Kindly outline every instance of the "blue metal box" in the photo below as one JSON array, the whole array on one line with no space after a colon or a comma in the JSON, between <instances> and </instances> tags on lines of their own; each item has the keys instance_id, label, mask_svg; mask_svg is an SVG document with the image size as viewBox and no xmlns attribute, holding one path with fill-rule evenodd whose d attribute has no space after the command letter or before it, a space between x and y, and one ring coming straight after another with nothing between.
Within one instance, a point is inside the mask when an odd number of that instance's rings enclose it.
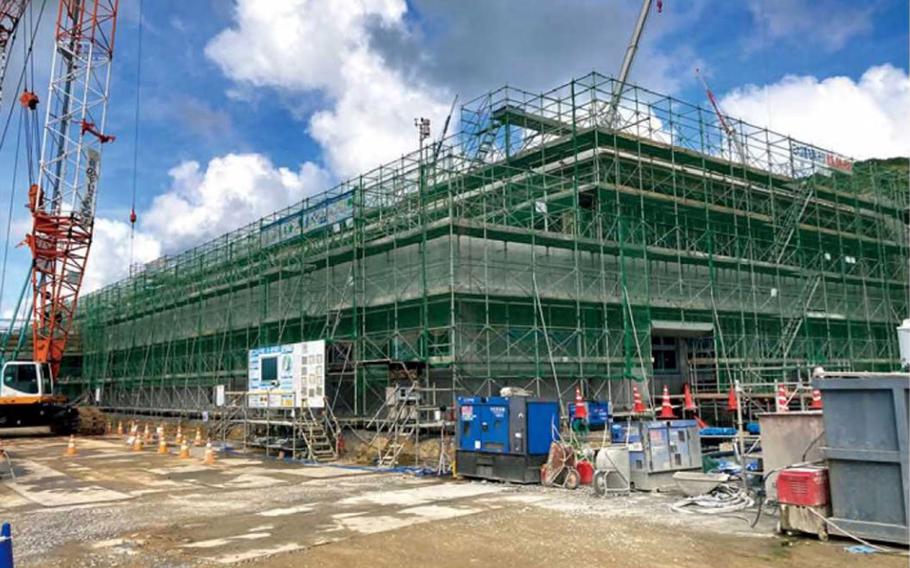
<instances>
[{"instance_id":1,"label":"blue metal box","mask_svg":"<svg viewBox=\"0 0 910 568\"><path fill-rule=\"evenodd\" d=\"M456 435L456 469L461 475L526 483L539 481L539 467L545 460L552 442L557 437L559 429L559 407L557 402L517 396L509 397L459 397L457 401L458 421Z\"/></svg>"},{"instance_id":2,"label":"blue metal box","mask_svg":"<svg viewBox=\"0 0 910 568\"><path fill-rule=\"evenodd\" d=\"M584 401L588 408L588 427L591 429L609 428L612 420L610 402L606 401ZM570 424L575 418L575 401L567 403L567 414Z\"/></svg>"}]
</instances>

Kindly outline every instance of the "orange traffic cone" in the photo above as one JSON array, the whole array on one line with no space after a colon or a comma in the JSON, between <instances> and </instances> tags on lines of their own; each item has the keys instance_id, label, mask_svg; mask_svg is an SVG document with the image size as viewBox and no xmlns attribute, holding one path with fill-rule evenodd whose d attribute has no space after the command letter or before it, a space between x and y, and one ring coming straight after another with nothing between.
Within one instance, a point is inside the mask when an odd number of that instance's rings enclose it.
<instances>
[{"instance_id":1,"label":"orange traffic cone","mask_svg":"<svg viewBox=\"0 0 910 568\"><path fill-rule=\"evenodd\" d=\"M675 418L672 407L669 394L668 387L664 385L663 389L661 410L659 418L664 419L671 419Z\"/></svg>"},{"instance_id":2,"label":"orange traffic cone","mask_svg":"<svg viewBox=\"0 0 910 568\"><path fill-rule=\"evenodd\" d=\"M644 404L640 393L635 385L632 386L633 396L633 414L642 414L646 412L646 408Z\"/></svg>"},{"instance_id":3,"label":"orange traffic cone","mask_svg":"<svg viewBox=\"0 0 910 568\"><path fill-rule=\"evenodd\" d=\"M175 438L175 443L180 444L183 440L182 427L178 422Z\"/></svg>"},{"instance_id":4,"label":"orange traffic cone","mask_svg":"<svg viewBox=\"0 0 910 568\"><path fill-rule=\"evenodd\" d=\"M783 384L778 386L776 402L776 412L789 412L788 401L788 396L786 388Z\"/></svg>"},{"instance_id":5,"label":"orange traffic cone","mask_svg":"<svg viewBox=\"0 0 910 568\"><path fill-rule=\"evenodd\" d=\"M216 461L216 457L210 441L207 441L205 448L205 452L203 460L203 463L207 465L214 465Z\"/></svg>"},{"instance_id":6,"label":"orange traffic cone","mask_svg":"<svg viewBox=\"0 0 910 568\"><path fill-rule=\"evenodd\" d=\"M119 421L117 427L117 434L122 436L124 433L123 422L121 421Z\"/></svg>"},{"instance_id":7,"label":"orange traffic cone","mask_svg":"<svg viewBox=\"0 0 910 568\"><path fill-rule=\"evenodd\" d=\"M142 437L138 434L132 437L132 441L131 450L135 452L143 451L143 444Z\"/></svg>"},{"instance_id":8,"label":"orange traffic cone","mask_svg":"<svg viewBox=\"0 0 910 568\"><path fill-rule=\"evenodd\" d=\"M159 454L167 454L168 450L166 438L162 436L163 437L159 437L158 451L156 452Z\"/></svg>"},{"instance_id":9,"label":"orange traffic cone","mask_svg":"<svg viewBox=\"0 0 910 568\"><path fill-rule=\"evenodd\" d=\"M694 412L698 410L694 402L690 387L687 382L684 386L684 411Z\"/></svg>"},{"instance_id":10,"label":"orange traffic cone","mask_svg":"<svg viewBox=\"0 0 910 568\"><path fill-rule=\"evenodd\" d=\"M820 391L819 389L813 389L812 394L812 398L811 403L809 408L815 410L819 410L823 409L823 404Z\"/></svg>"},{"instance_id":11,"label":"orange traffic cone","mask_svg":"<svg viewBox=\"0 0 910 568\"><path fill-rule=\"evenodd\" d=\"M738 409L738 402L735 389L732 385L728 395L728 403L727 408L728 412L736 412Z\"/></svg>"},{"instance_id":12,"label":"orange traffic cone","mask_svg":"<svg viewBox=\"0 0 910 568\"><path fill-rule=\"evenodd\" d=\"M197 426L195 435L194 446L198 447L202 447L204 444L202 436L201 429Z\"/></svg>"},{"instance_id":13,"label":"orange traffic cone","mask_svg":"<svg viewBox=\"0 0 910 568\"><path fill-rule=\"evenodd\" d=\"M188 459L191 457L189 447L185 440L181 442L179 456L178 454L179 459Z\"/></svg>"},{"instance_id":14,"label":"orange traffic cone","mask_svg":"<svg viewBox=\"0 0 910 568\"><path fill-rule=\"evenodd\" d=\"M74 435L71 435L68 442L67 447L64 453L64 457L75 457L77 454L77 450L75 444L75 439Z\"/></svg>"},{"instance_id":15,"label":"orange traffic cone","mask_svg":"<svg viewBox=\"0 0 910 568\"><path fill-rule=\"evenodd\" d=\"M150 427L148 423L146 423L144 427L143 436L143 442L147 444L151 443L152 439L152 437Z\"/></svg>"},{"instance_id":16,"label":"orange traffic cone","mask_svg":"<svg viewBox=\"0 0 910 568\"><path fill-rule=\"evenodd\" d=\"M575 419L587 421L587 406L583 398L579 387L575 387Z\"/></svg>"}]
</instances>

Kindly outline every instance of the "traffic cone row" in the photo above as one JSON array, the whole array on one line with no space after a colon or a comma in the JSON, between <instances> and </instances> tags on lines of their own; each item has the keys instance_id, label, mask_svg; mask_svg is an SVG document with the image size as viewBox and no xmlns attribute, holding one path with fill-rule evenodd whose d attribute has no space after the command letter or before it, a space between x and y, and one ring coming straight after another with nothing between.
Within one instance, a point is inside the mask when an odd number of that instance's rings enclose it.
<instances>
[{"instance_id":1,"label":"traffic cone row","mask_svg":"<svg viewBox=\"0 0 910 568\"><path fill-rule=\"evenodd\" d=\"M180 446L179 459L189 459L191 456L189 447L186 441L187 440L183 440Z\"/></svg>"},{"instance_id":2,"label":"traffic cone row","mask_svg":"<svg viewBox=\"0 0 910 568\"><path fill-rule=\"evenodd\" d=\"M674 419L675 417L672 407L669 394L668 387L665 385L663 388L661 410L658 418L665 419Z\"/></svg>"},{"instance_id":3,"label":"traffic cone row","mask_svg":"<svg viewBox=\"0 0 910 568\"><path fill-rule=\"evenodd\" d=\"M818 389L813 389L811 402L809 408L815 410L819 410L823 409L823 405L820 390Z\"/></svg>"},{"instance_id":4,"label":"traffic cone row","mask_svg":"<svg viewBox=\"0 0 910 568\"><path fill-rule=\"evenodd\" d=\"M780 384L777 389L776 406L776 412L789 412L789 407L788 394L786 388L783 384Z\"/></svg>"},{"instance_id":5,"label":"traffic cone row","mask_svg":"<svg viewBox=\"0 0 910 568\"><path fill-rule=\"evenodd\" d=\"M216 461L216 458L214 450L212 446L211 441L207 441L205 448L205 452L203 460L203 463L207 465L214 465Z\"/></svg>"},{"instance_id":6,"label":"traffic cone row","mask_svg":"<svg viewBox=\"0 0 910 568\"><path fill-rule=\"evenodd\" d=\"M633 414L642 414L646 412L646 408L644 404L640 393L637 388L634 384L632 387L633 397Z\"/></svg>"},{"instance_id":7,"label":"traffic cone row","mask_svg":"<svg viewBox=\"0 0 910 568\"><path fill-rule=\"evenodd\" d=\"M64 453L64 457L75 457L77 454L77 450L75 444L75 438L72 434L69 439L67 447Z\"/></svg>"}]
</instances>

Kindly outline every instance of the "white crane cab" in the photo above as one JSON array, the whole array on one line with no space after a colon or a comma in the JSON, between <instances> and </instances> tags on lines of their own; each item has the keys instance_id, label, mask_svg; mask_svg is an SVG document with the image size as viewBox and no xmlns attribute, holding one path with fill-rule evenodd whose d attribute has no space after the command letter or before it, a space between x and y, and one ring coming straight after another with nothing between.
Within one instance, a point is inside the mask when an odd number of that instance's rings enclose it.
<instances>
[{"instance_id":1,"label":"white crane cab","mask_svg":"<svg viewBox=\"0 0 910 568\"><path fill-rule=\"evenodd\" d=\"M32 361L11 361L5 363L2 368L2 382L0 382L0 397L3 403L30 403L38 401L53 394L53 379L49 364Z\"/></svg>"}]
</instances>

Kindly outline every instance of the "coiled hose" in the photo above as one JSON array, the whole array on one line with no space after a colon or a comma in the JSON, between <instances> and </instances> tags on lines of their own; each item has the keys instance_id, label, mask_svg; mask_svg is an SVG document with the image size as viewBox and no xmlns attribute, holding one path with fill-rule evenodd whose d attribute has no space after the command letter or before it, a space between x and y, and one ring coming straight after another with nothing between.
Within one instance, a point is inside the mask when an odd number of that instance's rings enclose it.
<instances>
[{"instance_id":1,"label":"coiled hose","mask_svg":"<svg viewBox=\"0 0 910 568\"><path fill-rule=\"evenodd\" d=\"M742 488L731 484L722 484L707 494L686 498L675 503L670 507L675 511L681 513L692 513L708 515L726 514L746 509L752 507L755 503L754 499L747 494Z\"/></svg>"}]
</instances>

